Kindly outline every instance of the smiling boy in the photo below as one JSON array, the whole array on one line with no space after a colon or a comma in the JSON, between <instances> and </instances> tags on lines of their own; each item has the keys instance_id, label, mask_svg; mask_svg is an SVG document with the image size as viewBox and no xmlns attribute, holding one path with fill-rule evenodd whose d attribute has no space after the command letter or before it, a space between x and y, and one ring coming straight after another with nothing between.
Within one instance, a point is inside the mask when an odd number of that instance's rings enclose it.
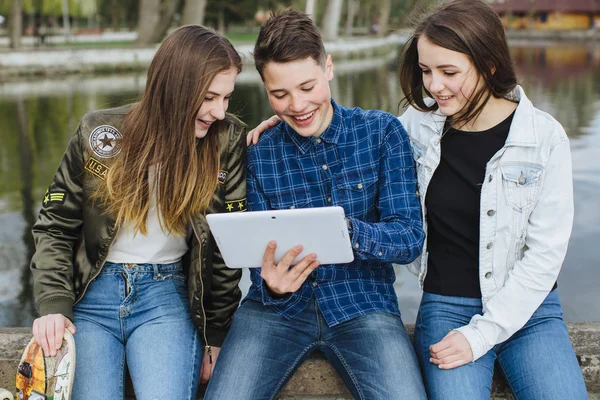
<instances>
[{"instance_id":1,"label":"smiling boy","mask_svg":"<svg viewBox=\"0 0 600 400\"><path fill-rule=\"evenodd\" d=\"M261 28L254 50L255 65L262 78L271 106L282 122L262 135L258 144L248 149L248 207L252 211L312 207L342 206L346 213L355 260L349 264L319 265L318 255L309 255L291 268L291 261L301 252L301 246L293 247L276 266L272 259L277 243L269 243L261 268L251 270L252 287L236 314L214 370L205 399L273 399L305 358L314 350L321 350L340 375L353 396L358 399L426 399L415 354L401 319L393 284L395 278L392 262L406 264L419 256L424 240L414 164L407 134L396 117L385 112L346 108L336 104L331 97L329 83L333 78L332 56L326 55L320 33L306 14L287 9L271 17Z\"/></svg>"}]
</instances>

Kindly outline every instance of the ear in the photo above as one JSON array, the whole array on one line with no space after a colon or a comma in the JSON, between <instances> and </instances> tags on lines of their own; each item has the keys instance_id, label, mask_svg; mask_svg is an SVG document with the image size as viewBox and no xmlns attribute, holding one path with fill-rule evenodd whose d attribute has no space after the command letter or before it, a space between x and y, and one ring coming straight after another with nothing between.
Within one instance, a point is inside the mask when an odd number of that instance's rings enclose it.
<instances>
[{"instance_id":1,"label":"ear","mask_svg":"<svg viewBox=\"0 0 600 400\"><path fill-rule=\"evenodd\" d=\"M334 75L333 68L333 64L331 55L327 55L325 69L325 71L328 81L330 81L333 79Z\"/></svg>"}]
</instances>

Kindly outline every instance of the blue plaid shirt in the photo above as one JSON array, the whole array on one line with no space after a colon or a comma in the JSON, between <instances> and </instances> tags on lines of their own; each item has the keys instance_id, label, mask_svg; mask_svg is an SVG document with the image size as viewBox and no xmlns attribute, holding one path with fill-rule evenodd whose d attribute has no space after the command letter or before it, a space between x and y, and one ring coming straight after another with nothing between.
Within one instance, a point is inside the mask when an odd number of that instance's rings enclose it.
<instances>
[{"instance_id":1,"label":"blue plaid shirt","mask_svg":"<svg viewBox=\"0 0 600 400\"><path fill-rule=\"evenodd\" d=\"M400 315L393 285L396 277L391 262L407 264L420 255L424 239L419 200L416 193L416 171L407 133L396 117L378 110L366 111L359 108L350 109L339 106L332 100L334 115L331 123L320 137L301 137L283 122L262 134L259 143L248 150L247 196L249 211L313 207L342 206L352 226L351 237L355 260L349 264L320 265L296 292L274 299L264 287L259 268L251 269L252 284L246 297L258 301L274 309L287 319L291 319L306 307L309 300L315 295L320 310L330 327L361 315L382 311Z\"/></svg>"}]
</instances>

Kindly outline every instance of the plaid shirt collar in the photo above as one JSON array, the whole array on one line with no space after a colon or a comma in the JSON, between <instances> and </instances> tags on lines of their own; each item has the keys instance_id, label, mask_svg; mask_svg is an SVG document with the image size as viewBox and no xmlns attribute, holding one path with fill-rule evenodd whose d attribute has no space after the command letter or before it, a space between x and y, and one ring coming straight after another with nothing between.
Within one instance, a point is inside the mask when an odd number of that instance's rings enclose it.
<instances>
[{"instance_id":1,"label":"plaid shirt collar","mask_svg":"<svg viewBox=\"0 0 600 400\"><path fill-rule=\"evenodd\" d=\"M333 108L333 117L331 122L324 132L318 137L322 140L328 143L337 144L343 128L342 119L342 114L340 108L332 98L331 100L331 104ZM284 124L284 132L293 143L298 147L302 154L305 154L309 149L313 141L316 140L316 137L305 137L300 135L287 124Z\"/></svg>"}]
</instances>

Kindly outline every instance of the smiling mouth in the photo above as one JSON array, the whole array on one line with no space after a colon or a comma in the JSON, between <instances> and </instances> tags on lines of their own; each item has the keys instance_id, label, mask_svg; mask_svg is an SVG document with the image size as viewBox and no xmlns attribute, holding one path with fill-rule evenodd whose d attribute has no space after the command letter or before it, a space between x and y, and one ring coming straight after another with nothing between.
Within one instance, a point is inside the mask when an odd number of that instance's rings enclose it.
<instances>
[{"instance_id":1,"label":"smiling mouth","mask_svg":"<svg viewBox=\"0 0 600 400\"><path fill-rule=\"evenodd\" d=\"M436 96L437 98L438 99L444 101L448 100L454 96L438 96L440 95Z\"/></svg>"},{"instance_id":2,"label":"smiling mouth","mask_svg":"<svg viewBox=\"0 0 600 400\"><path fill-rule=\"evenodd\" d=\"M306 114L299 116L293 116L291 117L298 121L305 121L309 119L315 114L316 110L311 112L310 112Z\"/></svg>"},{"instance_id":3,"label":"smiling mouth","mask_svg":"<svg viewBox=\"0 0 600 400\"><path fill-rule=\"evenodd\" d=\"M196 119L196 121L197 121L204 125L209 126L215 121L212 121L208 122L201 119Z\"/></svg>"}]
</instances>

